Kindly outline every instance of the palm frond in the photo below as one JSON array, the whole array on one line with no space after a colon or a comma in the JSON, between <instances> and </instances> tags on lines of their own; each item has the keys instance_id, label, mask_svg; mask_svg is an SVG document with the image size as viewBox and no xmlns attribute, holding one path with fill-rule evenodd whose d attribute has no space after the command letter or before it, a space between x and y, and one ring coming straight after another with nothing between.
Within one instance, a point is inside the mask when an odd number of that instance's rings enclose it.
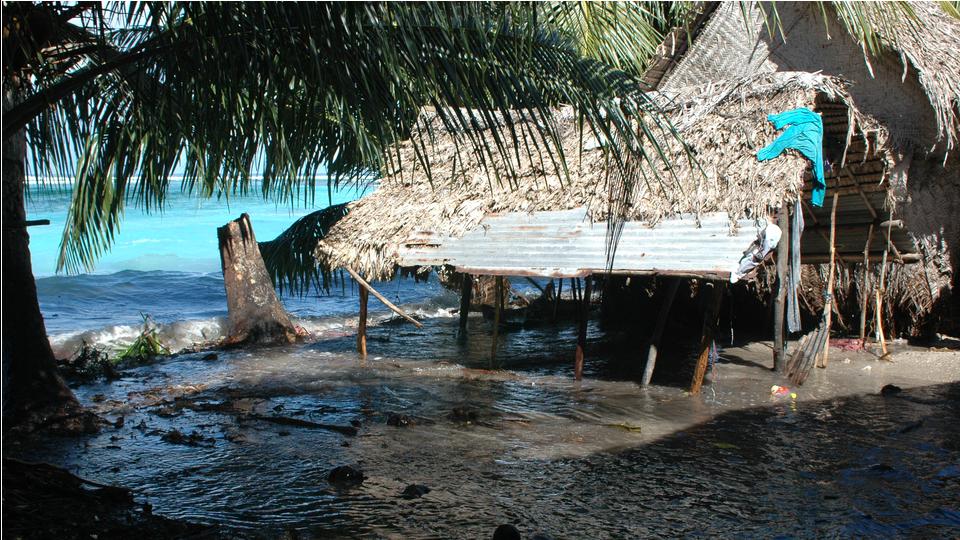
<instances>
[{"instance_id":1,"label":"palm frond","mask_svg":"<svg viewBox=\"0 0 960 540\"><path fill-rule=\"evenodd\" d=\"M329 290L333 282L333 276L315 261L314 253L319 241L323 239L334 224L348 213L347 203L331 206L309 214L295 221L289 228L272 240L259 243L261 254L275 288L281 293L296 294L302 296L311 290Z\"/></svg>"},{"instance_id":2,"label":"palm frond","mask_svg":"<svg viewBox=\"0 0 960 540\"><path fill-rule=\"evenodd\" d=\"M592 6L586 18L601 60L586 57L570 35L538 22L539 8L528 4L515 5L412 3L145 3L106 5L105 14L75 22L73 31L95 46L78 50L68 70L34 80L21 105L43 95L56 99L30 118L27 127L35 175L68 174L74 178L74 197L64 230L58 268L70 271L88 270L112 243L128 203L147 212L162 211L173 170L183 171L179 189L205 197L225 197L259 188L261 195L284 203L312 195L319 173L326 170L336 183L358 182L387 169L391 144L413 136L417 142L417 160L425 167L431 133L418 129L418 115L425 106L433 106L447 128L486 157L497 179L507 185L512 176L510 155L534 151L544 159L566 163L556 130L548 120L552 107L570 103L599 139L623 141L608 148L613 163L622 164L643 138L671 133L656 127L658 110L641 91L637 78L607 62L625 66L632 50L627 30L599 31L618 14L628 14L624 24L648 25L642 8ZM516 113L541 120L527 133L500 119ZM479 122L497 126L494 140L470 136ZM105 20L126 20L122 30L111 29Z\"/></svg>"}]
</instances>

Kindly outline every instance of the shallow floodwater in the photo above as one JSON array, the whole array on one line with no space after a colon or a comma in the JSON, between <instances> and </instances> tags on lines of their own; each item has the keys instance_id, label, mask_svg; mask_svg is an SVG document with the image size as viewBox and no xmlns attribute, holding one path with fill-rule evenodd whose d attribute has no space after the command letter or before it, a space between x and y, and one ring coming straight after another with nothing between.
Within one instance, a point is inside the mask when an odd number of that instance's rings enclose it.
<instances>
[{"instance_id":1,"label":"shallow floodwater","mask_svg":"<svg viewBox=\"0 0 960 540\"><path fill-rule=\"evenodd\" d=\"M49 439L12 451L20 457L63 465L88 479L130 487L160 515L220 525L226 535L275 536L295 529L304 537L489 538L498 524L513 523L528 537L538 531L557 538L785 536L870 536L953 537L960 534L960 393L957 352L936 353L932 366L882 364L864 355L834 354L830 370L817 370L795 399L770 397L769 351L760 346L724 349L701 396L689 397L679 385L657 385L644 392L637 385L640 364L610 343L623 338L590 326L586 378L581 384L571 380L572 325L508 330L501 341L501 370L489 371L490 324L472 316L467 337L461 338L449 308L456 300L429 283L404 305L427 316L423 332L381 314L372 330L365 362L353 352L355 319L348 313L306 317L318 341L300 347L220 353L215 361L190 353L126 372L122 380L77 387L78 397L108 419L124 418L123 425L84 439ZM332 467L349 464L362 468L367 480L353 489L335 489L326 479ZM270 422L266 416L357 428L356 434ZM406 500L399 495L412 483L431 488L422 498ZM876 391L890 381L909 389L899 396L883 398ZM664 359L664 372L683 363L683 347L673 343L676 357ZM169 442L172 429L190 437L191 445ZM921 373L936 369L938 385Z\"/></svg>"}]
</instances>

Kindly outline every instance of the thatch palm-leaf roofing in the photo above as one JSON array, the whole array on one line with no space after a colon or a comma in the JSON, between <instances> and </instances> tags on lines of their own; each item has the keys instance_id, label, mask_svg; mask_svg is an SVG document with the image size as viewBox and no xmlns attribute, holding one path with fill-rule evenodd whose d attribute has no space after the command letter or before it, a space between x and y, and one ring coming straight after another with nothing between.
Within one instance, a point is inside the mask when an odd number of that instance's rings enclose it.
<instances>
[{"instance_id":1,"label":"thatch palm-leaf roofing","mask_svg":"<svg viewBox=\"0 0 960 540\"><path fill-rule=\"evenodd\" d=\"M684 143L662 132L660 141L669 162L653 161L643 163L649 182L640 182L625 196L600 144L569 110L557 111L551 120L560 127L567 171L557 158L521 149L512 162L484 166L469 145L457 144L461 134L447 133L437 126L427 151L431 176L415 158L409 142L398 147L398 167L380 181L374 193L350 204L349 213L331 229L316 249L317 260L327 268L350 267L372 278L386 278L404 264L402 253L408 245L422 245L425 238L457 238L482 226L485 217L512 212L536 212L583 209L587 220L602 222L610 217L611 208L619 208L625 219L650 225L683 215L726 214L732 225L742 219L761 219L787 199L795 199L801 191L808 161L790 152L772 161L758 163L754 153L777 136L766 115L798 107L815 107L819 99L843 105L860 130L873 125L870 119L859 115L848 99L841 80L807 73L772 73L738 81L719 83L655 97ZM492 135L480 125L473 136L488 137ZM422 122L437 122L436 118L425 112ZM512 118L517 127L533 119ZM613 204L626 199L625 207Z\"/></svg>"},{"instance_id":2,"label":"thatch palm-leaf roofing","mask_svg":"<svg viewBox=\"0 0 960 540\"><path fill-rule=\"evenodd\" d=\"M884 44L900 54L904 60L904 78L910 75L908 71L912 66L936 114L938 132L947 142L948 149L955 147L960 136L960 41L960 20L947 14L938 2L921 1L909 3L917 18L916 25L908 17L888 18L875 17L874 23Z\"/></svg>"},{"instance_id":3,"label":"thatch palm-leaf roofing","mask_svg":"<svg viewBox=\"0 0 960 540\"><path fill-rule=\"evenodd\" d=\"M831 55L849 56L851 62L866 67L864 78L880 78L884 84L894 84L873 68L888 52L902 64L899 83L915 78L933 109L936 139L945 142L947 152L955 147L960 136L960 56L956 52L960 46L960 19L948 14L939 2L861 3L854 6L819 6L815 3L793 2L777 4L775 17L773 8L758 2L744 5L736 3L711 4L689 29L678 29L660 46L644 81L654 89L689 86L710 80L743 77L759 72L788 69L825 70L827 74L845 73L850 66ZM869 51L865 36L847 33L847 29L865 30L879 50ZM849 19L849 28L838 22L836 17ZM827 48L827 43L848 46ZM866 84L868 80L856 80L857 84ZM793 50L792 54L782 55L787 50Z\"/></svg>"}]
</instances>

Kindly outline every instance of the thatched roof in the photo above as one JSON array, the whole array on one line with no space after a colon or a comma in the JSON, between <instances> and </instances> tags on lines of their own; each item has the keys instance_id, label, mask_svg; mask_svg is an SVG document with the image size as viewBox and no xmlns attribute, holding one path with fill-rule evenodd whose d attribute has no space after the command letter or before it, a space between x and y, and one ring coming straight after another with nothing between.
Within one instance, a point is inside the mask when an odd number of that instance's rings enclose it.
<instances>
[{"instance_id":1,"label":"thatched roof","mask_svg":"<svg viewBox=\"0 0 960 540\"><path fill-rule=\"evenodd\" d=\"M947 150L954 148L960 135L960 46L960 20L946 14L937 2L922 1L909 3L915 12L920 26L914 26L907 18L899 17L893 21L877 18L874 22L885 44L901 55L905 67L904 78L909 75L907 65L913 68L936 114L938 132L947 142Z\"/></svg>"},{"instance_id":2,"label":"thatched roof","mask_svg":"<svg viewBox=\"0 0 960 540\"><path fill-rule=\"evenodd\" d=\"M946 13L937 2L909 2L907 6L916 17L900 14L888 15L894 7L887 5L866 5L862 6L883 47L889 51L889 55L869 55L859 37L846 32L834 15L824 24L820 7L811 3L791 2L778 5L781 28L777 28L759 2L750 4L751 11L745 13L739 3L723 3L705 12L706 21L699 20L689 29L672 32L662 46L643 80L657 89L688 86L708 81L745 77L757 73L788 69L854 77L856 85L869 86L874 83L875 103L860 102L862 107L872 113L877 101L916 99L912 93L891 92L893 84L916 80L932 108L931 131L948 152L955 147L960 134L960 70L960 21ZM913 103L895 103L891 112L887 122L898 137L921 139L910 133L900 133L912 120L889 122L899 114L914 116ZM887 56L903 68L886 69ZM864 70L852 69L856 63Z\"/></svg>"},{"instance_id":3,"label":"thatched roof","mask_svg":"<svg viewBox=\"0 0 960 540\"><path fill-rule=\"evenodd\" d=\"M498 171L513 170L515 174L499 178L481 165L480 159L460 137L437 128L438 135L428 150L432 173L431 183L408 141L399 147L401 168L385 176L374 193L350 204L349 214L334 226L317 247L317 260L328 268L349 266L373 278L389 277L399 262L398 250L407 242L426 235L460 236L479 225L486 215L507 212L528 212L585 208L590 219L601 221L609 217L613 179L603 151L589 132L582 132L571 110L558 111L552 120L560 127L569 175L565 175L548 156L530 158L523 149L512 163L497 166ZM797 198L809 162L792 152L762 164L755 159L755 152L777 137L766 115L801 106L814 108L819 98L847 106L860 127L871 125L870 119L860 117L847 99L841 80L805 73L764 74L750 79L688 89L676 95L658 95L658 100L697 162L691 164L687 150L677 140L661 134L672 167L668 170L660 163L646 165L657 169L663 181L636 186L624 215L625 219L650 223L681 214L725 213L733 220L746 217L764 217L784 200ZM477 134L490 138L490 132L481 129ZM437 122L428 113L422 121Z\"/></svg>"}]
</instances>

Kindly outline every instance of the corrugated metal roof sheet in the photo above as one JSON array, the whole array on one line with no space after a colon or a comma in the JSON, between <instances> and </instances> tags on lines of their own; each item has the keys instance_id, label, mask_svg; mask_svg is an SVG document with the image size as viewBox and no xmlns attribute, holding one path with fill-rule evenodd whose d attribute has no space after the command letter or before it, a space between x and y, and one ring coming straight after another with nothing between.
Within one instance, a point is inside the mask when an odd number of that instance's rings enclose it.
<instances>
[{"instance_id":1,"label":"corrugated metal roof sheet","mask_svg":"<svg viewBox=\"0 0 960 540\"><path fill-rule=\"evenodd\" d=\"M582 276L607 271L607 223L590 223L585 208L573 210L529 213L517 212L487 216L477 228L458 238L444 238L422 231L404 243L399 254L403 266L453 265L460 272L487 275L522 275L560 277ZM612 272L623 274L665 274L727 279L765 225L765 221L739 220L736 234L731 234L729 217L723 213L701 214L699 225L693 216L683 216L663 221L652 228L639 222L626 222L620 237Z\"/></svg>"}]
</instances>

